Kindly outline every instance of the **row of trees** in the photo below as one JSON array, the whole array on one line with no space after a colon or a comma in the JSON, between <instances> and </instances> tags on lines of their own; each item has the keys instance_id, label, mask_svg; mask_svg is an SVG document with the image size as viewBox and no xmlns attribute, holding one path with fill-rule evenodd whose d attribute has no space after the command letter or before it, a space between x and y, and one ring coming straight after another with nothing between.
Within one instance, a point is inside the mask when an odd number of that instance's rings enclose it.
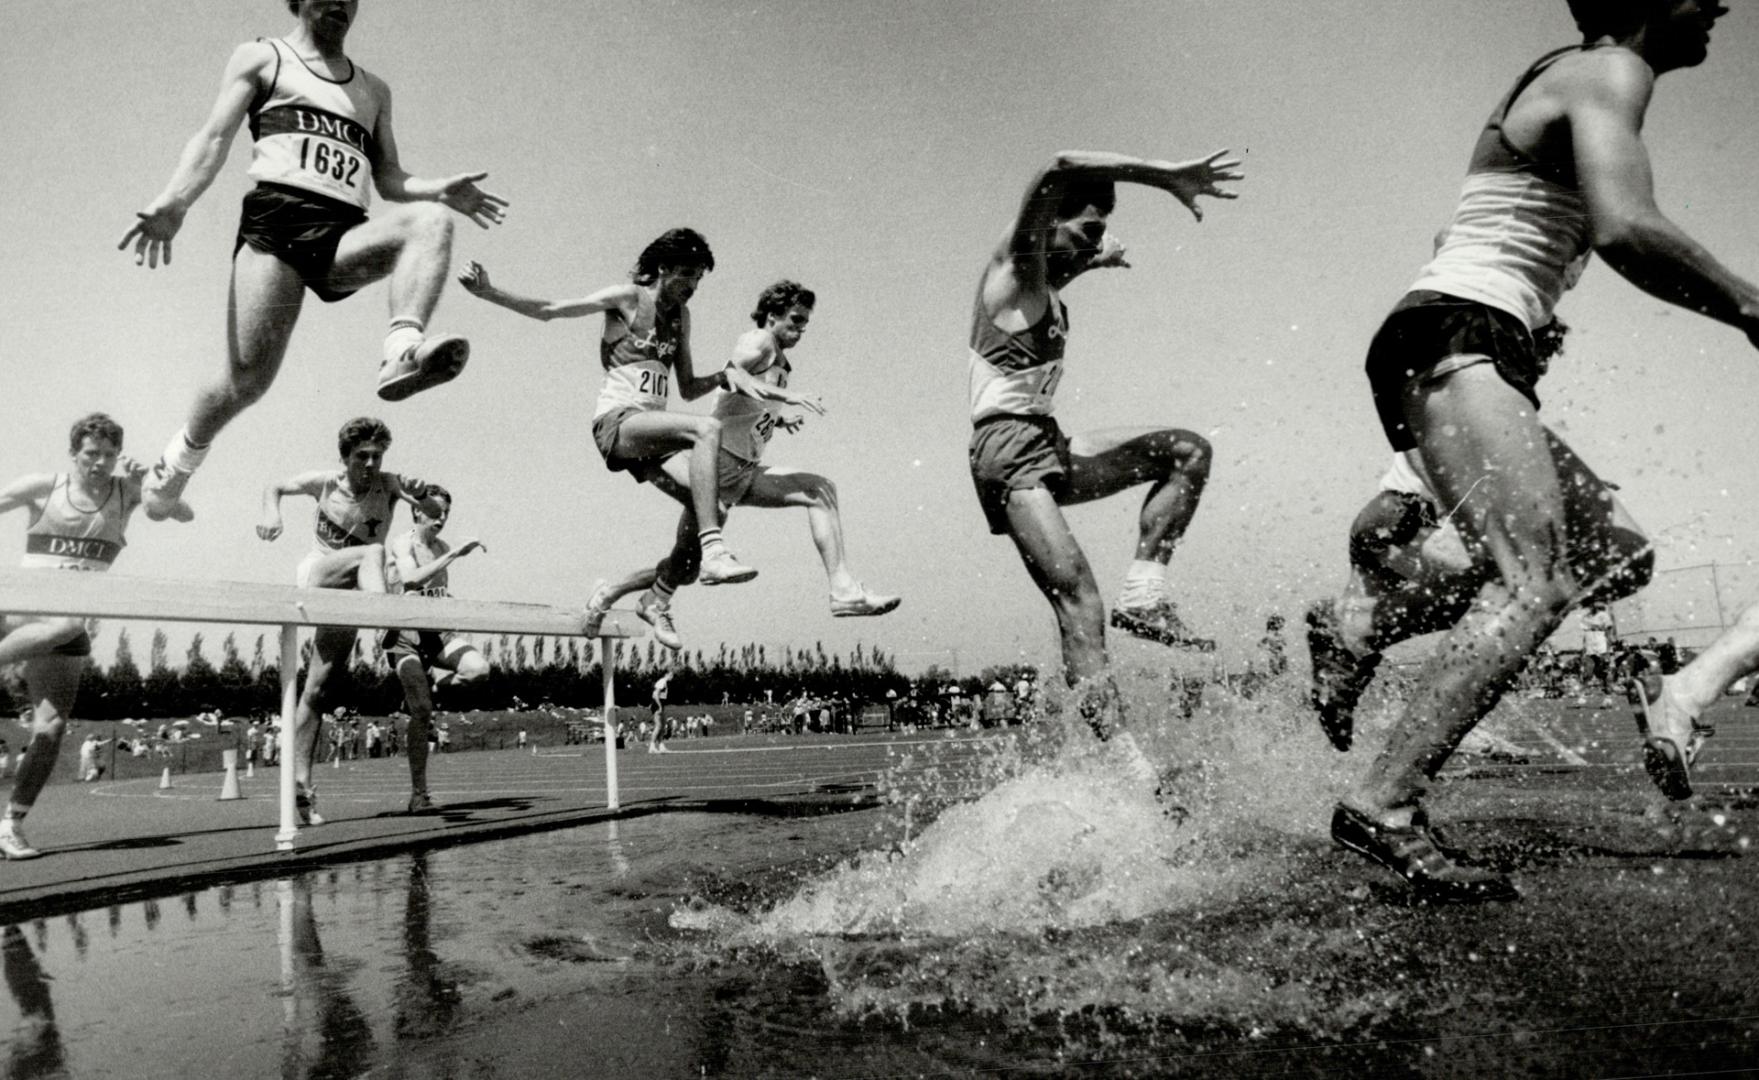
<instances>
[{"instance_id":1,"label":"row of trees","mask_svg":"<svg viewBox=\"0 0 1759 1080\"><path fill-rule=\"evenodd\" d=\"M810 648L784 647L779 658L762 645L720 646L717 654L686 650L673 657L649 640L644 648L637 642L612 644L617 698L624 704L646 703L654 682L665 670L673 670L669 701L677 704L784 701L803 694L815 697L838 695L857 701L879 701L909 692L911 680L897 672L893 656L858 644L848 658L827 652L820 641ZM267 634L259 634L247 659L233 633L223 638L219 665L210 660L202 633L192 638L180 669L172 667L167 636L161 629L152 633L146 674L136 661L128 629L118 636L115 657L107 667L87 659L77 714L85 719L176 718L214 710L229 716L275 714L280 706L279 669L266 652ZM591 640L503 635L475 642L491 665L491 675L464 698L444 702L451 709L500 709L518 702L588 708L602 706L601 651ZM402 690L373 634L359 635L347 679L336 678L327 704L348 706L368 715L386 715L402 706ZM16 712L28 702L17 669L6 672L4 686ZM307 640L301 654L302 675L312 646Z\"/></svg>"}]
</instances>

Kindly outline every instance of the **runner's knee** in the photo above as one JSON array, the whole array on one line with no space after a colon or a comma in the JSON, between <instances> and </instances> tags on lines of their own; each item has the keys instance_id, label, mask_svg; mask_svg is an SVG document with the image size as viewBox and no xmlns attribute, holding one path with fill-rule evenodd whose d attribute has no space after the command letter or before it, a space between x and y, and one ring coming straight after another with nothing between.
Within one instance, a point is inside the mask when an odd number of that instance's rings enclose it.
<instances>
[{"instance_id":1,"label":"runner's knee","mask_svg":"<svg viewBox=\"0 0 1759 1080\"><path fill-rule=\"evenodd\" d=\"M1210 472L1213 455L1213 448L1209 441L1202 436L1189 432L1183 432L1179 439L1179 447L1183 452L1180 457L1179 471L1193 478L1206 479Z\"/></svg>"}]
</instances>

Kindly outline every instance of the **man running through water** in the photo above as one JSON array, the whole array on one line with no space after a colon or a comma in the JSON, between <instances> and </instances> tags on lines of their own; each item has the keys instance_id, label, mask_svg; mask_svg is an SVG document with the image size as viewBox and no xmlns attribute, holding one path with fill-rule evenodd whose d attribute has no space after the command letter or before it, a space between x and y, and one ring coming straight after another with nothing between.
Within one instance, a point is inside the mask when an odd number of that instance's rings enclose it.
<instances>
[{"instance_id":1,"label":"man running through water","mask_svg":"<svg viewBox=\"0 0 1759 1080\"><path fill-rule=\"evenodd\" d=\"M395 630L386 632L382 646L404 690L406 706L410 716L407 733L408 757L412 788L408 813L430 813L439 810L429 794L427 780L427 746L432 727L435 693L476 683L489 673L489 665L472 643L452 632ZM426 488L428 506L438 505L434 513L417 504L414 508L415 527L393 538L387 550L388 570L401 591L436 597L449 596L449 568L455 561L484 548L480 541L471 537L455 549L439 536L451 513L453 500L450 492L435 483Z\"/></svg>"},{"instance_id":2,"label":"man running through water","mask_svg":"<svg viewBox=\"0 0 1759 1080\"><path fill-rule=\"evenodd\" d=\"M800 342L817 302L813 291L787 279L767 287L760 296L751 317L758 327L741 335L724 374L728 388L717 393L712 414L721 424L719 519L722 524L731 507L804 508L829 583L831 612L834 617L880 616L897 608L902 598L868 592L847 567L837 490L829 479L817 474L762 464L762 456L775 429L796 433L804 423L803 415L784 416L779 406L801 407L823 415L820 400L788 390L792 368L788 351ZM684 583L693 579L696 550L694 518L688 510L681 520L674 549L658 566L641 569L618 583L599 582L588 601L585 634L595 636L605 614L621 596L652 588L660 581ZM663 466L676 485L688 485L688 456L676 453ZM656 623L655 639L670 649L683 645L668 617Z\"/></svg>"},{"instance_id":3,"label":"man running through water","mask_svg":"<svg viewBox=\"0 0 1759 1080\"><path fill-rule=\"evenodd\" d=\"M548 301L522 296L493 285L484 266L472 260L459 278L471 294L539 321L604 314L599 356L605 371L593 422L594 439L610 471L628 471L637 482L650 482L685 506L684 535L696 537L688 566L660 576L638 601L637 614L654 628L655 638L675 650L679 640L670 615L671 596L692 574L705 585L745 582L758 572L740 563L723 541L719 520L722 422L715 417L667 412L671 376L676 374L678 391L685 400L694 400L727 383L724 372L699 379L692 360L688 303L715 260L705 239L692 229L677 227L651 242L639 255L630 283L611 286L576 300ZM687 467L681 476L664 468L667 459L682 452Z\"/></svg>"},{"instance_id":4,"label":"man running through water","mask_svg":"<svg viewBox=\"0 0 1759 1080\"><path fill-rule=\"evenodd\" d=\"M309 471L266 487L263 497L263 517L256 529L258 537L271 543L283 533L281 499L294 494L316 500L314 548L299 562L295 583L302 588L357 589L362 592L386 593L387 585L385 541L399 500L432 515L440 513L444 504L430 495L426 484L382 470L383 460L392 440L388 427L378 419L363 416L347 422L338 433L338 450L343 468ZM323 825L310 779L319 736L322 698L333 675L348 664L358 632L353 628L318 626L315 632L304 686L297 704L294 720L296 807L302 825Z\"/></svg>"},{"instance_id":5,"label":"man running through water","mask_svg":"<svg viewBox=\"0 0 1759 1080\"><path fill-rule=\"evenodd\" d=\"M1656 209L1642 123L1657 75L1703 62L1712 26L1725 9L1710 0L1570 0L1584 43L1547 54L1530 66L1491 115L1475 146L1458 209L1429 264L1377 333L1366 366L1382 423L1395 451L1416 449L1440 504L1449 508L1468 547L1482 552L1496 565L1423 671L1386 747L1333 814L1333 839L1401 875L1424 897L1443 900L1512 899L1517 895L1509 878L1442 851L1429 829L1420 797L1462 738L1484 716L1567 613L1602 587L1601 568L1647 578L1647 562L1624 563L1614 506L1602 481L1538 419L1533 331L1545 325L1580 261L1593 249L1624 276L1653 295L1740 328L1759 345L1759 291L1723 267Z\"/></svg>"},{"instance_id":6,"label":"man running through water","mask_svg":"<svg viewBox=\"0 0 1759 1080\"><path fill-rule=\"evenodd\" d=\"M1354 519L1349 538L1350 577L1338 598L1318 601L1307 610L1307 636L1313 676L1311 700L1326 736L1339 751L1348 751L1354 743L1356 705L1379 667L1383 650L1410 638L1453 627L1498 567L1484 546L1463 536L1449 507L1440 506L1418 450L1395 451L1374 495ZM1635 593L1647 580L1654 560L1649 541L1608 484L1602 496L1611 503L1611 547L1581 552L1589 578L1600 583L1591 600L1609 602ZM1568 327L1555 319L1534 334L1534 361L1543 371L1560 355Z\"/></svg>"},{"instance_id":7,"label":"man running through water","mask_svg":"<svg viewBox=\"0 0 1759 1080\"><path fill-rule=\"evenodd\" d=\"M145 512L151 520L171 516L188 481L226 425L265 394L276 377L307 290L332 303L377 280L388 277L391 320L379 372L379 396L393 402L456 377L470 355L468 341L458 336L423 337L449 270L453 225L448 208L486 228L502 219L507 202L476 187L486 172L422 180L403 170L393 129L390 89L382 80L355 65L343 49L359 0L286 0L298 23L285 38L239 45L227 64L218 98L204 124L189 141L166 189L141 212L118 246L134 246L135 262L153 268L171 262L172 244L189 209L217 177L240 125L248 115L254 147L250 173L258 185L246 196L234 252L228 309L226 369L197 396L182 430L174 435L145 485ZM385 201L407 204L369 218L367 212L374 186Z\"/></svg>"},{"instance_id":8,"label":"man running through water","mask_svg":"<svg viewBox=\"0 0 1759 1080\"><path fill-rule=\"evenodd\" d=\"M1062 507L1103 498L1141 484L1150 485L1141 509L1135 555L1111 618L1112 626L1164 644L1213 648L1213 642L1193 636L1177 615L1165 581L1167 563L1194 514L1210 469L1211 446L1193 431L1169 428L1117 428L1065 437L1052 416L1052 397L1060 380L1069 321L1059 292L1087 269L1129 266L1106 227L1120 180L1154 187L1173 195L1201 221L1197 197L1235 198L1216 185L1241 178L1223 151L1200 161L1178 164L1096 152L1061 153L1029 183L1013 225L988 262L977 293L970 340L971 472L991 533L1010 535L1033 581L1053 607L1059 627L1066 678L1072 685L1096 679L1081 709L1104 738L1117 716L1116 694L1105 675L1104 604L1085 556L1064 519Z\"/></svg>"},{"instance_id":9,"label":"man running through water","mask_svg":"<svg viewBox=\"0 0 1759 1080\"><path fill-rule=\"evenodd\" d=\"M72 467L67 473L27 475L0 489L0 513L22 508L29 511L22 566L29 568L107 572L126 544L125 532L131 514L140 503L145 466L122 456L123 428L104 413L93 413L74 423L68 444ZM50 777L92 646L85 621L77 617L0 616L0 665L21 663L32 707L29 739L22 750L7 806L0 820L0 855L7 859L32 859L42 854L26 840L22 825Z\"/></svg>"}]
</instances>

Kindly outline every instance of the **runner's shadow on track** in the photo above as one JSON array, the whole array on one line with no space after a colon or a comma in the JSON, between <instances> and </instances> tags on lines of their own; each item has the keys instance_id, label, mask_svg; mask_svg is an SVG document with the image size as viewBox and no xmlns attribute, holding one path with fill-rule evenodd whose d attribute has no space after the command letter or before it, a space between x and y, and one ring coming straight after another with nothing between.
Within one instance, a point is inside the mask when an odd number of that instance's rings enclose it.
<instances>
[{"instance_id":1,"label":"runner's shadow on track","mask_svg":"<svg viewBox=\"0 0 1759 1080\"><path fill-rule=\"evenodd\" d=\"M515 813L529 811L543 803L555 803L556 799L548 797L507 796L490 799L442 804L433 811L414 815L401 811L386 811L373 816L379 819L427 818L439 819L449 824L464 823L480 819L476 815L488 812L498 811Z\"/></svg>"},{"instance_id":2,"label":"runner's shadow on track","mask_svg":"<svg viewBox=\"0 0 1759 1080\"><path fill-rule=\"evenodd\" d=\"M1494 823L1500 836L1468 847L1474 862L1508 873L1600 860L1719 860L1743 857L1735 831L1706 825L1671 829L1635 822L1621 826L1608 826L1602 835L1590 835L1590 830L1539 819L1500 819Z\"/></svg>"}]
</instances>

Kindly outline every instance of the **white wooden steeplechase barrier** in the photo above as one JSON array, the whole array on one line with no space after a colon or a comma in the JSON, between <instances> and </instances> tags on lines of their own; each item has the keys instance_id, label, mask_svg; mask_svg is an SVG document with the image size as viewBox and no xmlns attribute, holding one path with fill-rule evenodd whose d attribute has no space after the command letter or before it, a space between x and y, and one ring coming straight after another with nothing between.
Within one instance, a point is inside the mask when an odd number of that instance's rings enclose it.
<instances>
[{"instance_id":1,"label":"white wooden steeplechase barrier","mask_svg":"<svg viewBox=\"0 0 1759 1080\"><path fill-rule=\"evenodd\" d=\"M583 637L583 611L542 605L405 595L372 594L349 590L311 589L252 583L161 580L34 569L0 571L0 612L12 614L279 626L281 702L280 828L275 837L277 850L293 850L298 833L293 766L299 627L329 626L370 630L397 629ZM614 710L613 666L609 648L601 646L608 808L619 808ZM611 611L597 634L600 640L639 637L647 628L633 613Z\"/></svg>"}]
</instances>

